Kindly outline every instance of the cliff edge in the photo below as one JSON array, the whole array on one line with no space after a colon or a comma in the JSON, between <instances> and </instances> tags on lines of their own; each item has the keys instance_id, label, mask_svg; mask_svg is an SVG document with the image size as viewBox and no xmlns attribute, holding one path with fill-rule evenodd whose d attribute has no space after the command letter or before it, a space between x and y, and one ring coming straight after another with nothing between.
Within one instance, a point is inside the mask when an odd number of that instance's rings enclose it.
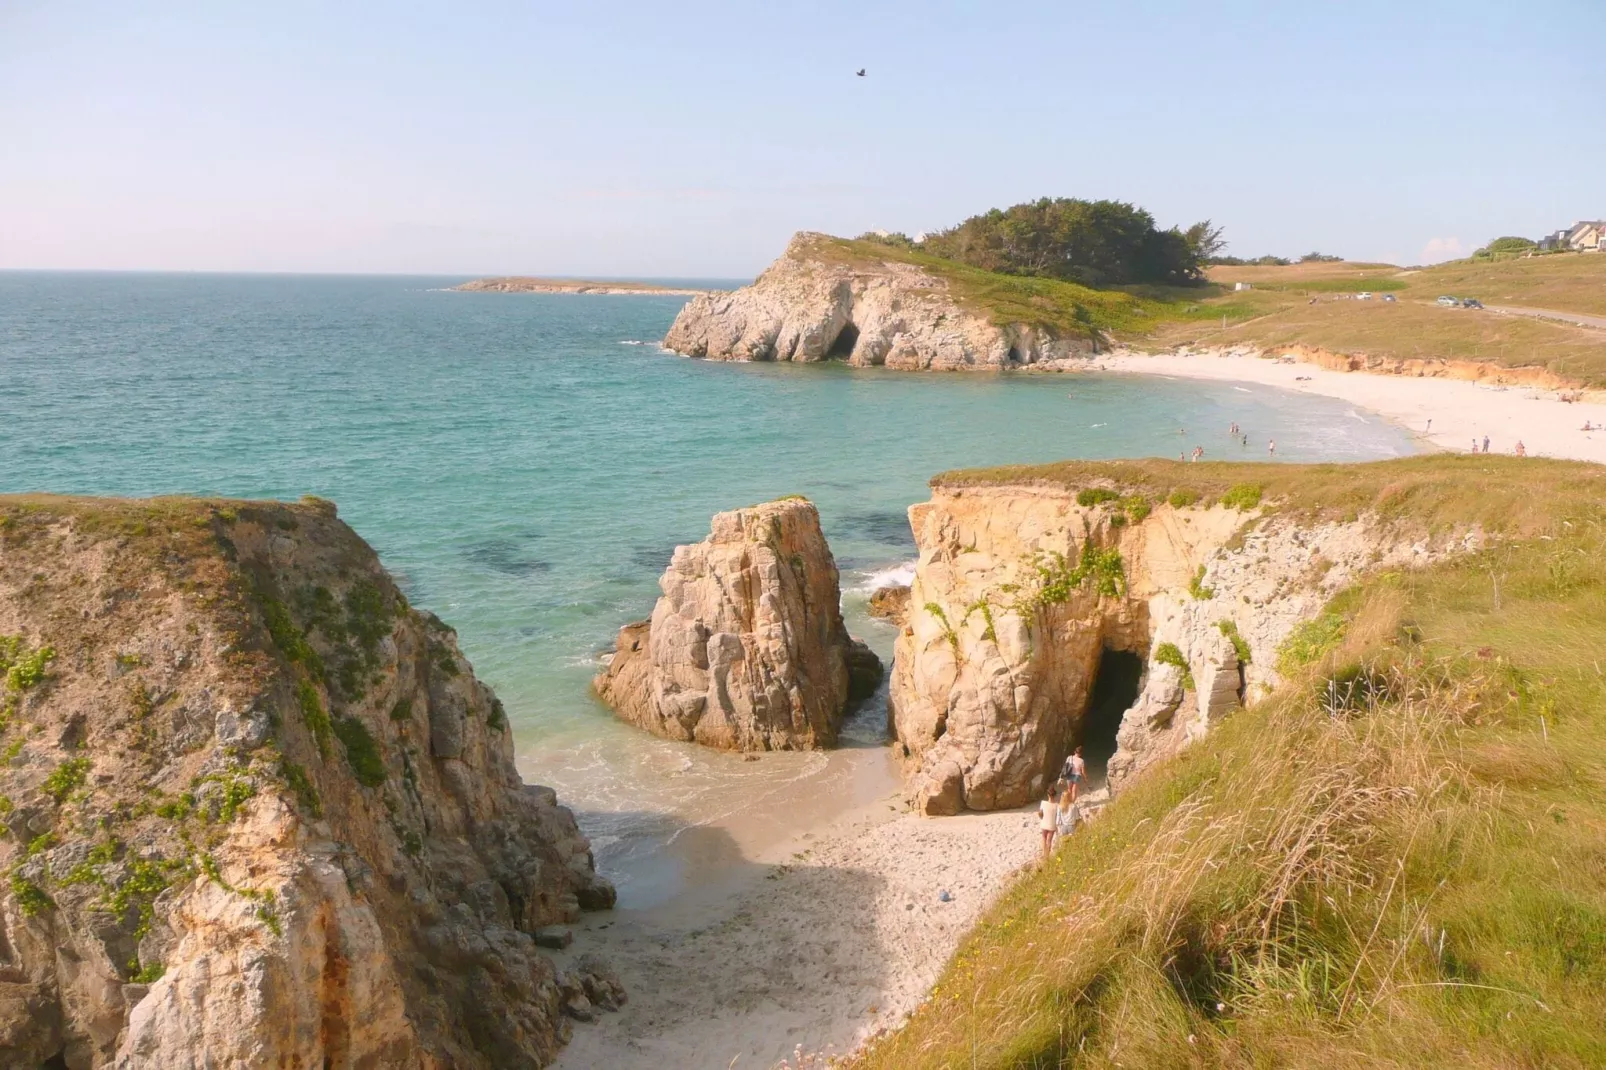
<instances>
[{"instance_id":1,"label":"cliff edge","mask_svg":"<svg viewBox=\"0 0 1606 1070\"><path fill-rule=\"evenodd\" d=\"M1090 327L1058 326L1042 315L1011 316L971 299L954 283L953 273L978 274L932 258L912 262L891 249L805 232L795 235L783 255L751 285L732 292L698 295L682 309L664 340L664 347L687 356L719 360L815 362L838 358L854 366L878 366L906 370L999 370L1091 355L1098 349L1100 334ZM1050 285L992 276L993 285Z\"/></svg>"},{"instance_id":2,"label":"cliff edge","mask_svg":"<svg viewBox=\"0 0 1606 1070\"><path fill-rule=\"evenodd\" d=\"M598 978L561 976L535 947L533 932L614 900L570 814L548 789L520 783L504 707L474 675L446 624L409 606L371 550L324 502L141 501L0 497L0 821L0 870L0 1046L6 1066L535 1067L549 1062L568 1034L562 1007L599 988Z\"/></svg>"}]
</instances>

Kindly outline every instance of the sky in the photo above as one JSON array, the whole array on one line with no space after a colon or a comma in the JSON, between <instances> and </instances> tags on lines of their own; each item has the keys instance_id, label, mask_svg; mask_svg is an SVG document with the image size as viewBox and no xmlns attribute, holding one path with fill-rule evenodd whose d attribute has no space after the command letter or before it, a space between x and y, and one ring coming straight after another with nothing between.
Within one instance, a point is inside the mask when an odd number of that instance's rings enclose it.
<instances>
[{"instance_id":1,"label":"sky","mask_svg":"<svg viewBox=\"0 0 1606 1070\"><path fill-rule=\"evenodd\" d=\"M932 230L985 210L1047 195L1121 199L1146 207L1163 227L1212 219L1239 256L1320 251L1407 264L1460 257L1498 234L1538 235L1606 214L1606 4L1603 0L1268 2L1247 1L853 2L368 3L279 0L272 4L0 0L0 268L711 277L751 277L777 255L793 231Z\"/></svg>"}]
</instances>

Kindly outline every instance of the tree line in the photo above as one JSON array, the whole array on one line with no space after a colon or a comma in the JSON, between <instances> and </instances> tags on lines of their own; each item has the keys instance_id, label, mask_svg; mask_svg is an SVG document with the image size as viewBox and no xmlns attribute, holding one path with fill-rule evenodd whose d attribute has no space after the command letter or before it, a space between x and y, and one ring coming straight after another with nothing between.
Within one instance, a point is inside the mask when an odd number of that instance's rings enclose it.
<instances>
[{"instance_id":1,"label":"tree line","mask_svg":"<svg viewBox=\"0 0 1606 1070\"><path fill-rule=\"evenodd\" d=\"M914 249L986 270L1007 274L1055 278L1095 287L1140 284L1192 285L1203 281L1205 264L1225 247L1222 231L1207 220L1185 229L1159 229L1151 213L1123 201L1044 198L973 216L948 229L929 234L917 242L902 234L866 234L861 238Z\"/></svg>"}]
</instances>

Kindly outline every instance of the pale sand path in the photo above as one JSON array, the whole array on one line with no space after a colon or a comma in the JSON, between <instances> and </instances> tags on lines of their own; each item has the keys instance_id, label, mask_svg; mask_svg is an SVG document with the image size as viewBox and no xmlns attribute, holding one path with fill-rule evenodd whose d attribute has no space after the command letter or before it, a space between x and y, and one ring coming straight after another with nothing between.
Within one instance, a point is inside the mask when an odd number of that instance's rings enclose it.
<instances>
[{"instance_id":1,"label":"pale sand path","mask_svg":"<svg viewBox=\"0 0 1606 1070\"><path fill-rule=\"evenodd\" d=\"M1606 405L1596 401L1572 403L1560 401L1557 392L1525 387L1498 387L1461 380L1333 371L1308 363L1284 363L1264 357L1206 352L1149 355L1120 351L1095 359L1085 369L1262 384L1338 398L1380 415L1412 431L1419 439L1448 451L1468 452L1474 439L1490 438L1491 453L1510 454L1521 439L1529 455L1606 462L1606 431L1583 432L1580 427L1587 421L1596 427L1606 423ZM1267 447L1263 436L1250 442L1263 455Z\"/></svg>"},{"instance_id":2,"label":"pale sand path","mask_svg":"<svg viewBox=\"0 0 1606 1070\"><path fill-rule=\"evenodd\" d=\"M564 960L586 953L600 954L620 973L630 995L623 1010L575 1027L573 1039L556 1064L556 1070L768 1070L799 1050L812 1054L846 1053L875 1031L897 1023L921 1001L964 935L1014 872L1036 857L1039 846L1034 813L1011 811L931 820L909 814L888 797L778 851L773 859L755 863L739 886L685 894L661 909L596 916L583 925Z\"/></svg>"}]
</instances>

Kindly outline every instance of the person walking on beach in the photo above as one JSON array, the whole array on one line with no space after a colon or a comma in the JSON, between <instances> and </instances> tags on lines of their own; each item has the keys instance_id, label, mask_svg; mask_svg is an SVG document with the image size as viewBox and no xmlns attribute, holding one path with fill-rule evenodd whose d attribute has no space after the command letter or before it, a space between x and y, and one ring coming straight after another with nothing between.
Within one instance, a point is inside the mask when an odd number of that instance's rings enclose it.
<instances>
[{"instance_id":1,"label":"person walking on beach","mask_svg":"<svg viewBox=\"0 0 1606 1070\"><path fill-rule=\"evenodd\" d=\"M1072 799L1069 792L1062 792L1057 809L1057 826L1056 837L1062 842L1073 833L1080 816L1080 805Z\"/></svg>"},{"instance_id":2,"label":"person walking on beach","mask_svg":"<svg viewBox=\"0 0 1606 1070\"><path fill-rule=\"evenodd\" d=\"M1268 450L1270 455L1274 456L1276 452L1276 444L1274 438L1268 442Z\"/></svg>"},{"instance_id":3,"label":"person walking on beach","mask_svg":"<svg viewBox=\"0 0 1606 1070\"><path fill-rule=\"evenodd\" d=\"M1519 457L1526 457L1526 449L1524 443L1519 439L1515 446L1515 454Z\"/></svg>"},{"instance_id":4,"label":"person walking on beach","mask_svg":"<svg viewBox=\"0 0 1606 1070\"><path fill-rule=\"evenodd\" d=\"M1486 434L1482 440L1482 452L1486 454L1490 451L1490 439Z\"/></svg>"},{"instance_id":5,"label":"person walking on beach","mask_svg":"<svg viewBox=\"0 0 1606 1070\"><path fill-rule=\"evenodd\" d=\"M1065 760L1062 769L1061 780L1068 785L1068 793L1071 801L1075 801L1078 797L1080 785L1085 778L1086 773L1085 762L1082 756L1082 748L1079 744Z\"/></svg>"},{"instance_id":6,"label":"person walking on beach","mask_svg":"<svg viewBox=\"0 0 1606 1070\"><path fill-rule=\"evenodd\" d=\"M1047 797L1040 802L1039 810L1040 816L1040 828L1044 862L1049 858L1058 826L1058 806L1060 795L1060 790L1057 783L1050 787Z\"/></svg>"}]
</instances>

